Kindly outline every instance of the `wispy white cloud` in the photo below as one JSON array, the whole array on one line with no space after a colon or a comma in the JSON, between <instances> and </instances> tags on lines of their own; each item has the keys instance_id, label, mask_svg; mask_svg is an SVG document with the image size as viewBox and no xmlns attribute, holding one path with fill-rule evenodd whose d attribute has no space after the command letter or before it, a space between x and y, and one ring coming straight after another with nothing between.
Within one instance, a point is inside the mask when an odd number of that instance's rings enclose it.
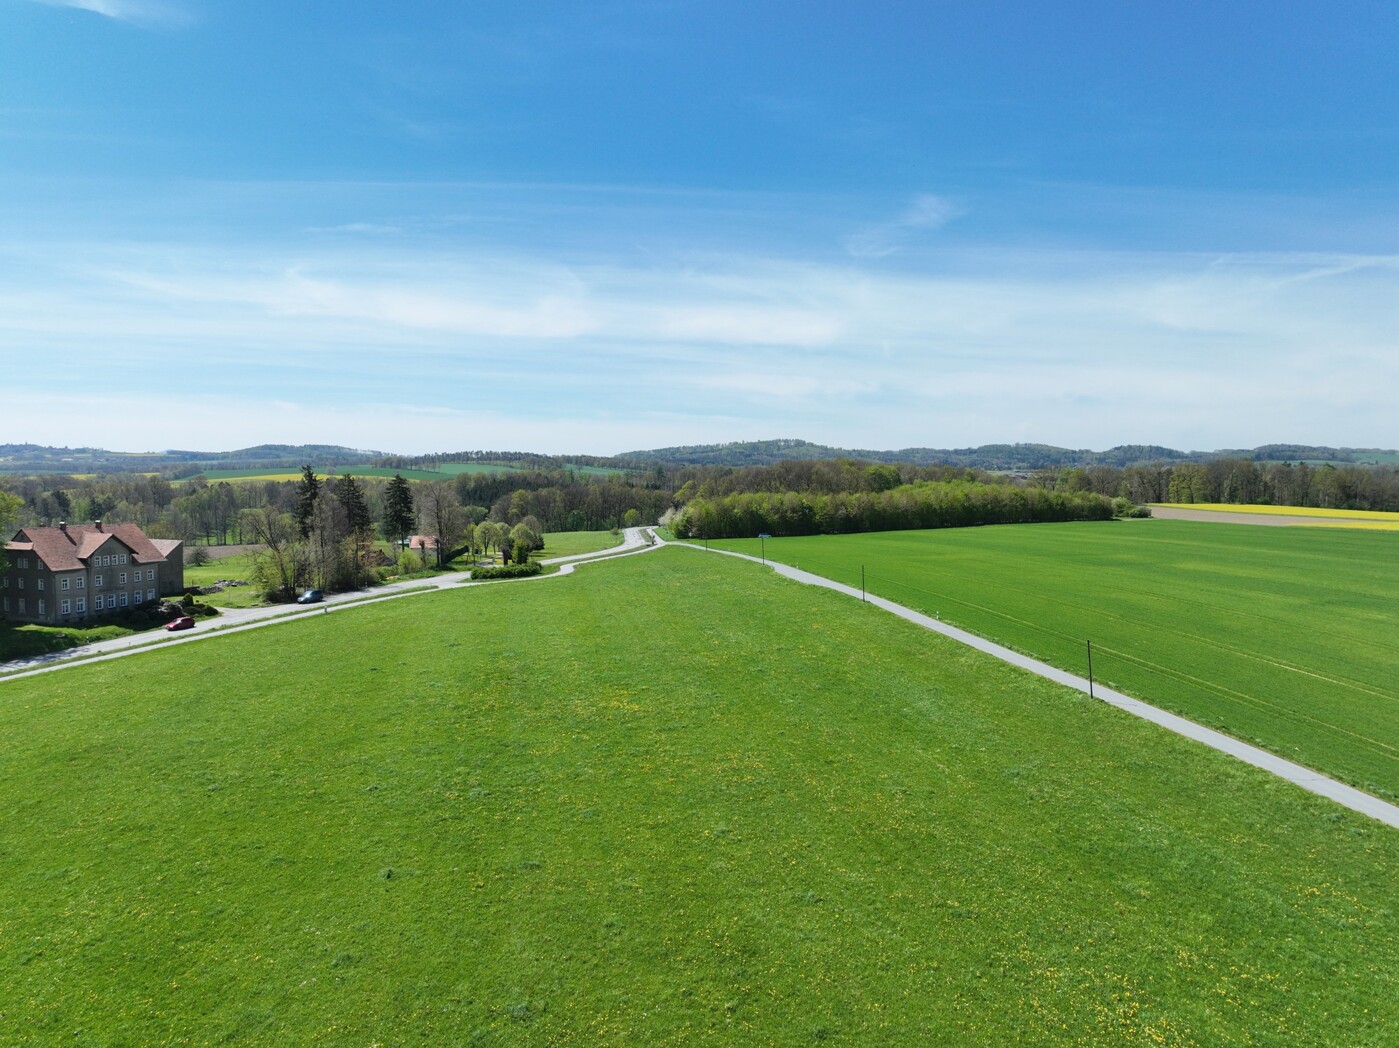
<instances>
[{"instance_id":1,"label":"wispy white cloud","mask_svg":"<svg viewBox=\"0 0 1399 1048\"><path fill-rule=\"evenodd\" d=\"M162 0L34 0L47 6L66 7L89 11L115 20L153 27L177 27L189 24L194 19L187 9Z\"/></svg>"},{"instance_id":2,"label":"wispy white cloud","mask_svg":"<svg viewBox=\"0 0 1399 1048\"><path fill-rule=\"evenodd\" d=\"M537 434L521 448L610 450L787 433L854 447L951 446L1016 439L1095 447L1134 442L1205 448L1290 440L1359 445L1392 443L1391 391L1399 382L1399 295L1392 294L1398 258L1383 256L1004 253L997 257L924 257L917 268L732 255L689 260L563 261L484 248L427 252L391 242L376 248L219 247L51 245L0 250L0 355L90 353L96 348L134 374L188 360L199 381L244 408L217 413L267 422L265 440L324 440L402 450L504 445L479 427L477 407L488 405L498 433ZM35 372L0 424L0 440L44 439L47 425L55 442L113 444L110 420L141 413L139 387L101 392L113 379L107 371L88 388L81 375L51 382ZM104 407L46 416L33 405L80 394L110 398ZM297 407L271 408L268 392Z\"/></svg>"},{"instance_id":3,"label":"wispy white cloud","mask_svg":"<svg viewBox=\"0 0 1399 1048\"><path fill-rule=\"evenodd\" d=\"M963 213L962 207L949 198L930 194L924 194L916 197L896 219L870 226L851 234L844 239L844 246L849 253L858 258L878 258L894 253L920 233L936 230Z\"/></svg>"}]
</instances>

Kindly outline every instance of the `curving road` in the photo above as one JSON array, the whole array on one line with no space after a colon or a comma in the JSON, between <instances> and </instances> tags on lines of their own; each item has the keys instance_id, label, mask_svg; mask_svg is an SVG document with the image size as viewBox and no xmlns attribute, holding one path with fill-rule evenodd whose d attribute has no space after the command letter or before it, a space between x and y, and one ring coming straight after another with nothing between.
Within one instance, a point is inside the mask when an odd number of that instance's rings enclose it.
<instances>
[{"instance_id":1,"label":"curving road","mask_svg":"<svg viewBox=\"0 0 1399 1048\"><path fill-rule=\"evenodd\" d=\"M27 659L0 664L0 684L75 665L119 657L174 644L195 643L209 638L332 612L336 610L445 589L548 580L570 574L578 564L641 552L652 548L653 534L642 528L627 528L621 545L596 552L541 560L544 565L559 565L558 573L517 579L471 582L464 574L448 574L390 584L373 589L333 595L321 603L308 606L287 605L223 610L217 619L203 621L191 631L173 634L154 631L89 644Z\"/></svg>"}]
</instances>

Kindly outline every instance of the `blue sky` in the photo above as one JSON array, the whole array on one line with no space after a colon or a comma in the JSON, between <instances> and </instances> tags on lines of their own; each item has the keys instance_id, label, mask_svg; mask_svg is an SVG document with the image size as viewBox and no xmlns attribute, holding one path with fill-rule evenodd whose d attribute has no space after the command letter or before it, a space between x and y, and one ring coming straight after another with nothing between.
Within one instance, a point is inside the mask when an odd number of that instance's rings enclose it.
<instances>
[{"instance_id":1,"label":"blue sky","mask_svg":"<svg viewBox=\"0 0 1399 1048\"><path fill-rule=\"evenodd\" d=\"M1393 448L1399 368L1399 5L1351 0L1328 3L734 2L730 0L505 4L171 0L0 0L0 353L7 363L0 440L148 450L316 442L412 453L484 448L603 454L668 445L789 436L862 449L1026 441L1095 448L1141 442L1198 450L1285 441Z\"/></svg>"}]
</instances>

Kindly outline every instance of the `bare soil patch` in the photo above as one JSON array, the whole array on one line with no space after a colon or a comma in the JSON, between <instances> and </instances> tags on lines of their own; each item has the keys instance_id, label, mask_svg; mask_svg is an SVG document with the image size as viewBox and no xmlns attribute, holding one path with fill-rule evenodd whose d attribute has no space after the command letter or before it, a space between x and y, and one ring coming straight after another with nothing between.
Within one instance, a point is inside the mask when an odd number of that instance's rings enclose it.
<instances>
[{"instance_id":1,"label":"bare soil patch","mask_svg":"<svg viewBox=\"0 0 1399 1048\"><path fill-rule=\"evenodd\" d=\"M1322 524L1333 526L1337 524L1337 518L1268 514L1253 514L1240 512L1185 509L1152 506L1153 518L1273 526L1315 525Z\"/></svg>"}]
</instances>

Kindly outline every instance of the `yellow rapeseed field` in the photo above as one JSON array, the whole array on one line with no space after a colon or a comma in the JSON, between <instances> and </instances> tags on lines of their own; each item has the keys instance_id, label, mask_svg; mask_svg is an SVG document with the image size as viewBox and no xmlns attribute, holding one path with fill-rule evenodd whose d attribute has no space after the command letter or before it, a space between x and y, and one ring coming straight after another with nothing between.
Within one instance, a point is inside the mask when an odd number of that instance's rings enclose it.
<instances>
[{"instance_id":1,"label":"yellow rapeseed field","mask_svg":"<svg viewBox=\"0 0 1399 1048\"><path fill-rule=\"evenodd\" d=\"M1349 527L1360 527L1379 530L1399 530L1399 512L1371 511L1266 505L1212 504L1198 503L1185 504L1175 503L1161 503L1162 507L1204 511L1288 517L1329 518L1329 523L1314 526Z\"/></svg>"}]
</instances>

